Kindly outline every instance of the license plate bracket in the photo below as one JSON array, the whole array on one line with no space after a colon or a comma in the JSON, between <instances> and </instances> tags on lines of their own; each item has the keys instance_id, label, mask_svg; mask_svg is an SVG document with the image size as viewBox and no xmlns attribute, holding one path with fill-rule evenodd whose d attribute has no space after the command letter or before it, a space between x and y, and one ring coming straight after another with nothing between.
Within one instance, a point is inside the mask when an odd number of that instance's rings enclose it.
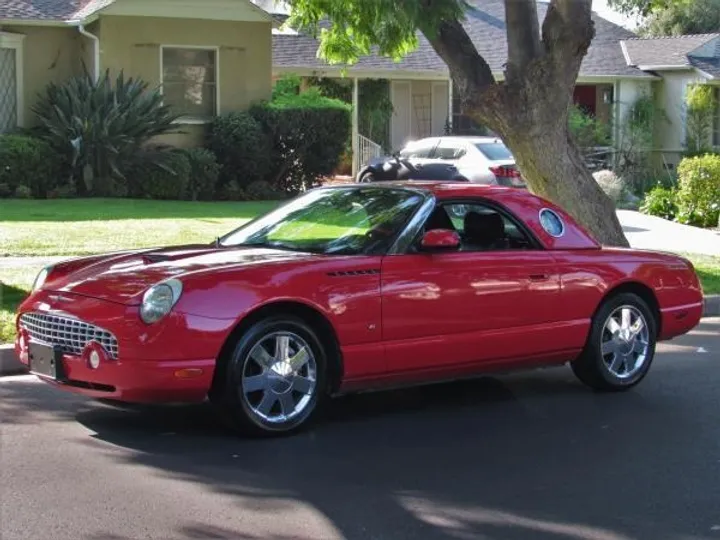
<instances>
[{"instance_id":1,"label":"license plate bracket","mask_svg":"<svg viewBox=\"0 0 720 540\"><path fill-rule=\"evenodd\" d=\"M62 360L63 353L59 348L48 344L40 343L30 341L28 348L29 367L31 373L40 376L58 381L63 381L65 377Z\"/></svg>"}]
</instances>

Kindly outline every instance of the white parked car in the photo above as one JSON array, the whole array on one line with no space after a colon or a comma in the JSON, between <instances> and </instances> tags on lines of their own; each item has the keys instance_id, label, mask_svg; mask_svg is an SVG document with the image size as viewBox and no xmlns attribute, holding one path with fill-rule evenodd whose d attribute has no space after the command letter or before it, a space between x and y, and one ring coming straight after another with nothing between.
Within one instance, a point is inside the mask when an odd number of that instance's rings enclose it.
<instances>
[{"instance_id":1,"label":"white parked car","mask_svg":"<svg viewBox=\"0 0 720 540\"><path fill-rule=\"evenodd\" d=\"M396 180L435 180L468 181L472 183L503 185L522 188L526 187L511 152L499 138L493 137L458 136L445 136L425 138L409 143L396 156L387 156L375 159L360 170L357 178L358 182L366 182Z\"/></svg>"}]
</instances>

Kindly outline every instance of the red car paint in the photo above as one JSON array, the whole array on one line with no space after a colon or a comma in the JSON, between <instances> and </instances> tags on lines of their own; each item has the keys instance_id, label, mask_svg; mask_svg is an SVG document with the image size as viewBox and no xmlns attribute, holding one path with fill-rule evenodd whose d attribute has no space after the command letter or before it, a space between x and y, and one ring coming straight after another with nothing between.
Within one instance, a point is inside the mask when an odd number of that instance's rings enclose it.
<instances>
[{"instance_id":1,"label":"red car paint","mask_svg":"<svg viewBox=\"0 0 720 540\"><path fill-rule=\"evenodd\" d=\"M18 309L18 316L29 312L60 314L86 321L113 333L120 349L117 359L104 358L98 369L91 369L84 356L63 355L64 382L44 380L61 388L93 397L132 402L192 402L206 398L224 347L233 341L232 331L264 306L300 306L324 318L340 349L340 377L333 389L338 393L380 385L452 378L493 369L508 369L565 363L577 357L587 340L592 315L607 295L619 287L635 287L645 291L659 315L659 339L668 340L696 327L702 314L702 289L690 262L675 255L627 249L604 249L562 209L523 190L467 184L420 183L392 183L428 192L438 201L477 201L496 205L517 218L537 238L538 249L476 252L449 251L369 256L318 255L258 248L218 248L207 245L170 247L158 250L138 250L78 259L55 266L41 289L31 294ZM170 314L155 324L145 324L138 315L142 296L150 286L171 276L182 280L184 292ZM547 233L540 222L540 211L548 207L564 220L565 232L558 238ZM28 331L18 322L17 353L28 364Z\"/></svg>"}]
</instances>

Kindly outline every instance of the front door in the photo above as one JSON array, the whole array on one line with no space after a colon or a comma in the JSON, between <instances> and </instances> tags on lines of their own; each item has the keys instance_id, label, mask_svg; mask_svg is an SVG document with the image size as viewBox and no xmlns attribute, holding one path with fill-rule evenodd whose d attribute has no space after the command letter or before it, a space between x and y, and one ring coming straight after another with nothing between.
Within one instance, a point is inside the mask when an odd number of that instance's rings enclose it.
<instances>
[{"instance_id":1,"label":"front door","mask_svg":"<svg viewBox=\"0 0 720 540\"><path fill-rule=\"evenodd\" d=\"M556 345L548 337L551 325L558 320L560 283L554 260L549 253L539 248L510 215L483 202L470 201L459 204L439 204L421 232L433 229L454 229L461 235L462 245L458 251L427 253L415 248L406 254L384 257L382 272L382 304L383 332L389 371L397 372L438 367L524 358L553 349Z\"/></svg>"}]
</instances>

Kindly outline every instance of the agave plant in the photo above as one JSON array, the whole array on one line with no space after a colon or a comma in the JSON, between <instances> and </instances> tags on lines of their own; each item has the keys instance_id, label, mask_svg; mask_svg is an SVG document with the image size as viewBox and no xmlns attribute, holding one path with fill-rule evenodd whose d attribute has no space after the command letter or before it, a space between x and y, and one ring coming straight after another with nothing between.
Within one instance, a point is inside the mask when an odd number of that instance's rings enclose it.
<instances>
[{"instance_id":1,"label":"agave plant","mask_svg":"<svg viewBox=\"0 0 720 540\"><path fill-rule=\"evenodd\" d=\"M97 82L87 72L62 84L50 84L33 109L39 120L42 135L72 166L76 176L83 176L86 192L101 193L116 180L125 180L125 172L141 152L144 145L156 136L176 131L178 116L174 115L169 107L164 105L159 91L150 89L148 83L134 78L126 78L121 71L113 81L108 70Z\"/></svg>"}]
</instances>

